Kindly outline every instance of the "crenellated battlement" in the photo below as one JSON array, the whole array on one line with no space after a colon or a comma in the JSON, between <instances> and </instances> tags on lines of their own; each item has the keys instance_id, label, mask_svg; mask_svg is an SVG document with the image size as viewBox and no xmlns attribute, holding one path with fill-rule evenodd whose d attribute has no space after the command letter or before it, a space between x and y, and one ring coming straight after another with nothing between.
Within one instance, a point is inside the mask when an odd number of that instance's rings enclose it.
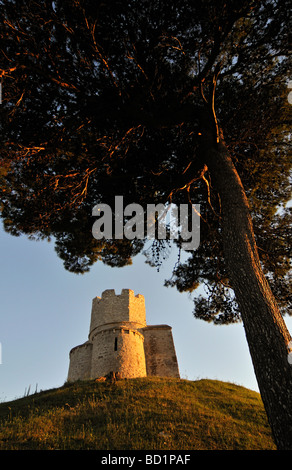
<instances>
[{"instance_id":1,"label":"crenellated battlement","mask_svg":"<svg viewBox=\"0 0 292 470\"><path fill-rule=\"evenodd\" d=\"M121 293L117 295L114 289L109 289L104 291L100 297L95 297L92 301L91 319L89 333L87 342L72 349L70 353L70 363L68 375L69 382L106 375L110 372L118 372L121 377L144 377L148 375L154 375L179 377L178 368L171 329L168 325L147 326L144 295L135 295L133 290L127 289L122 289Z\"/></svg>"},{"instance_id":2,"label":"crenellated battlement","mask_svg":"<svg viewBox=\"0 0 292 470\"><path fill-rule=\"evenodd\" d=\"M133 290L129 289L123 289L121 290L121 294L117 294L115 293L115 289L108 289L102 292L102 296L101 298L97 296L95 299L100 300L102 300L116 297L127 298L134 298L132 297L139 298L144 298L144 296L140 294L135 295Z\"/></svg>"},{"instance_id":3,"label":"crenellated battlement","mask_svg":"<svg viewBox=\"0 0 292 470\"><path fill-rule=\"evenodd\" d=\"M110 289L103 292L101 297L95 297L92 302L91 322L89 336L91 335L94 330L108 324L124 322L131 322L135 324L138 329L146 326L146 316L144 296L140 294L135 295L133 290L127 289L122 289L121 294L117 296L114 289Z\"/></svg>"}]
</instances>

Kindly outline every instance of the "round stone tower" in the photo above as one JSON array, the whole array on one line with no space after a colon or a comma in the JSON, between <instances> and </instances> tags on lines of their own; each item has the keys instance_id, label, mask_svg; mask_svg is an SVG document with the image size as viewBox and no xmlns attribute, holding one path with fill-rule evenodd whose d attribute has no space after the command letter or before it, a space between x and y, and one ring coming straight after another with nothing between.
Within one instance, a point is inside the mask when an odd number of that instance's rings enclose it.
<instances>
[{"instance_id":1,"label":"round stone tower","mask_svg":"<svg viewBox=\"0 0 292 470\"><path fill-rule=\"evenodd\" d=\"M114 290L107 290L103 292L101 298L97 297L93 299L89 337L89 340L92 344L91 377L105 376L111 372L119 373L120 377L146 377L146 364L144 348L144 341L143 328L146 327L146 317L144 297L139 294L135 296L133 291L128 289L123 289L120 295L116 295Z\"/></svg>"}]
</instances>

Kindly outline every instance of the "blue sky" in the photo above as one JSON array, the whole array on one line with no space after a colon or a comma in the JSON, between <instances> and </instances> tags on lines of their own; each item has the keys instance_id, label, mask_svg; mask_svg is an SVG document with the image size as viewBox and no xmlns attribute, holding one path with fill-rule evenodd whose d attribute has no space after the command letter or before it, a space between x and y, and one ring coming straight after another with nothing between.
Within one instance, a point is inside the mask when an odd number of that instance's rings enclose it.
<instances>
[{"instance_id":1,"label":"blue sky","mask_svg":"<svg viewBox=\"0 0 292 470\"><path fill-rule=\"evenodd\" d=\"M0 366L0 402L21 398L30 389L30 393L62 386L66 381L69 363L69 352L71 348L87 340L90 320L92 298L100 295L105 289L114 289L118 295L123 288L129 288L145 296L147 324L169 324L172 328L181 377L190 380L209 378L232 382L254 390L258 390L242 324L223 326L215 326L193 318L192 303L188 294L180 294L173 288L167 288L163 286L164 279L170 276L175 256L159 272L145 264L145 257L139 256L135 259L132 266L121 268L110 268L100 263L96 263L88 274L76 275L65 271L62 262L55 253L53 243L31 241L24 237L13 237L5 233L1 227L0 231L1 287L0 337L2 353L2 362ZM292 318L285 318L288 329L292 331Z\"/></svg>"}]
</instances>

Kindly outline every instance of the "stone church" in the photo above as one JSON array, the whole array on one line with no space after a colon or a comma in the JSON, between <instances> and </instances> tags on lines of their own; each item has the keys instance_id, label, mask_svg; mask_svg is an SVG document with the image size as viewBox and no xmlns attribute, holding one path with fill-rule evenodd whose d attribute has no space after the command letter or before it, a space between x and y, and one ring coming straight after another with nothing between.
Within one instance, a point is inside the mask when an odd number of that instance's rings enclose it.
<instances>
[{"instance_id":1,"label":"stone church","mask_svg":"<svg viewBox=\"0 0 292 470\"><path fill-rule=\"evenodd\" d=\"M173 339L171 326L165 325L146 325L145 299L142 294L134 295L133 290L123 289L120 295L116 295L113 289L103 292L101 297L95 297L92 302L91 319L88 340L84 343L73 348L70 352L70 359L68 375L68 381L71 382L102 377L114 374L122 378L130 378L151 376L172 377L179 378L179 369Z\"/></svg>"}]
</instances>

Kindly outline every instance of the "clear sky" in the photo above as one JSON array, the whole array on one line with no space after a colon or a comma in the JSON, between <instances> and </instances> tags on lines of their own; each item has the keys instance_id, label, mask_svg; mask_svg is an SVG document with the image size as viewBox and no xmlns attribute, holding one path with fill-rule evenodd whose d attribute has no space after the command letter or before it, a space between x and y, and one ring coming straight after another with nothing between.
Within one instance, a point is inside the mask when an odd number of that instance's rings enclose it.
<instances>
[{"instance_id":1,"label":"clear sky","mask_svg":"<svg viewBox=\"0 0 292 470\"><path fill-rule=\"evenodd\" d=\"M100 295L105 289L114 289L118 295L123 288L129 288L145 296L147 324L169 324L172 328L181 377L190 380L206 378L228 381L258 391L257 385L242 324L223 326L215 326L194 318L192 312L193 306L188 294L180 294L173 288L167 288L163 286L164 279L169 277L175 258L170 259L167 265L159 272L145 264L145 259L142 255L135 258L132 266L121 268L110 268L100 263L96 263L88 274L78 275L65 271L62 262L55 253L53 243L31 241L24 237L13 237L5 233L1 226L0 231L1 288L0 339L2 354L2 362L0 366L0 402L21 398L30 389L30 393L62 386L66 381L69 363L69 352L71 348L86 341L89 331L92 298ZM292 318L285 318L288 329L292 331Z\"/></svg>"}]
</instances>

